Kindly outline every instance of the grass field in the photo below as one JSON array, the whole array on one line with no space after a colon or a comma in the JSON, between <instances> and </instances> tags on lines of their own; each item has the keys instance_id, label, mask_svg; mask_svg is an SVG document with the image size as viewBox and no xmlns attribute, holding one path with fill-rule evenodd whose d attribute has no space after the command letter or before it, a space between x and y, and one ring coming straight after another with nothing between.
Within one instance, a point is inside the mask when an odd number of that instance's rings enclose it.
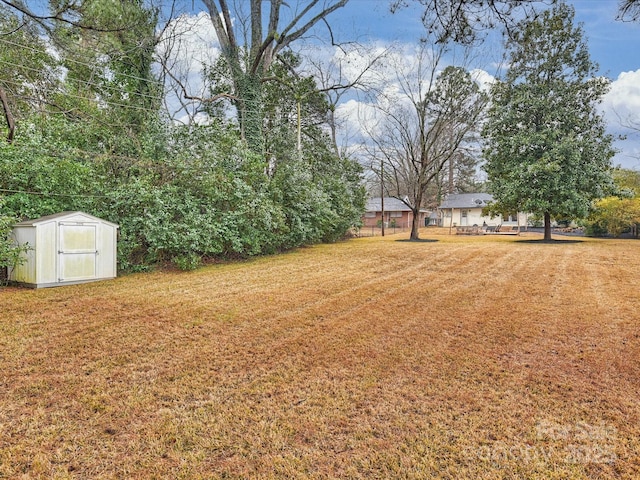
<instances>
[{"instance_id":1,"label":"grass field","mask_svg":"<svg viewBox=\"0 0 640 480\"><path fill-rule=\"evenodd\" d=\"M540 237L459 237L422 232L431 242L403 242L407 235L357 239L240 263L210 266L194 272L163 272L131 275L106 282L42 290L0 289L0 478L146 479L150 478L347 479L525 479L640 478L640 243L636 241L584 239L546 244L529 241Z\"/></svg>"}]
</instances>

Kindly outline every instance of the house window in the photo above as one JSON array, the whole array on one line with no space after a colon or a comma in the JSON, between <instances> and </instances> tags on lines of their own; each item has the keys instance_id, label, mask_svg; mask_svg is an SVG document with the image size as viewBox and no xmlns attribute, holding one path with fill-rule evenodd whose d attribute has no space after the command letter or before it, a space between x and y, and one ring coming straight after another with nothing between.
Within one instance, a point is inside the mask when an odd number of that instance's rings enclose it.
<instances>
[{"instance_id":1,"label":"house window","mask_svg":"<svg viewBox=\"0 0 640 480\"><path fill-rule=\"evenodd\" d=\"M402 212L400 211L394 211L390 212L390 217L393 218L398 218L402 217Z\"/></svg>"},{"instance_id":2,"label":"house window","mask_svg":"<svg viewBox=\"0 0 640 480\"><path fill-rule=\"evenodd\" d=\"M369 212L365 212L365 218L375 218L377 216L377 212L371 211Z\"/></svg>"},{"instance_id":3,"label":"house window","mask_svg":"<svg viewBox=\"0 0 640 480\"><path fill-rule=\"evenodd\" d=\"M462 210L461 213L462 218L467 218L468 216L468 210Z\"/></svg>"}]
</instances>

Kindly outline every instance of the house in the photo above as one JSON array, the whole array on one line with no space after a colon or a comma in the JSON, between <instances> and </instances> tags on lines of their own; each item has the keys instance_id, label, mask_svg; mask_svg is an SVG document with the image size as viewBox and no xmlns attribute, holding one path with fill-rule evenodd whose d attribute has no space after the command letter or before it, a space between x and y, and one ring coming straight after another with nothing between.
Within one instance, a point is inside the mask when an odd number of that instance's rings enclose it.
<instances>
[{"instance_id":1,"label":"house","mask_svg":"<svg viewBox=\"0 0 640 480\"><path fill-rule=\"evenodd\" d=\"M363 227L373 227L380 226L382 222L382 212L384 203L384 217L385 227L398 228L411 228L413 217L413 213L407 205L408 199L406 196L404 201L394 197L384 197L383 202L381 197L375 197L368 200L366 206L363 218ZM421 226L426 225L425 218L428 222L428 212L421 209L419 213L419 221Z\"/></svg>"},{"instance_id":2,"label":"house","mask_svg":"<svg viewBox=\"0 0 640 480\"><path fill-rule=\"evenodd\" d=\"M26 245L30 248L23 256L23 262L8 272L9 281L26 286L36 288L66 285L115 278L117 273L116 269L117 253L117 225L82 212L64 212L14 224L12 235L13 241L19 245Z\"/></svg>"},{"instance_id":3,"label":"house","mask_svg":"<svg viewBox=\"0 0 640 480\"><path fill-rule=\"evenodd\" d=\"M506 216L499 215L495 217L483 214L483 210L487 205L493 201L493 195L485 193L466 193L462 194L449 194L438 208L439 216L440 226L445 227L470 226L495 226L499 225L520 226L526 226L528 221L527 214L520 212L515 212Z\"/></svg>"}]
</instances>

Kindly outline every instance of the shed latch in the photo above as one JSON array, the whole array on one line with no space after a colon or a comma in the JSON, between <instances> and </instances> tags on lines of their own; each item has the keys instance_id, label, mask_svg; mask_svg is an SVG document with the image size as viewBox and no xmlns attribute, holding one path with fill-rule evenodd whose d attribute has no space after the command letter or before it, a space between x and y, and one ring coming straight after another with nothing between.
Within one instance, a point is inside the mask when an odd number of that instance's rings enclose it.
<instances>
[{"instance_id":1,"label":"shed latch","mask_svg":"<svg viewBox=\"0 0 640 480\"><path fill-rule=\"evenodd\" d=\"M58 254L93 254L97 255L99 252L98 250L90 251L68 251L58 250Z\"/></svg>"}]
</instances>

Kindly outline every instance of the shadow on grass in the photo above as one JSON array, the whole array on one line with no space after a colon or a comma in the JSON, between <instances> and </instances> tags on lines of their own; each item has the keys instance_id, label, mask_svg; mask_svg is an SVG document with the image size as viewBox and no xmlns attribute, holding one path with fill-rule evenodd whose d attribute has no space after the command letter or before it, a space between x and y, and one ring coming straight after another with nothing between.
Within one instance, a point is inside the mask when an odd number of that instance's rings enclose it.
<instances>
[{"instance_id":1,"label":"shadow on grass","mask_svg":"<svg viewBox=\"0 0 640 480\"><path fill-rule=\"evenodd\" d=\"M516 240L516 243L537 244L544 244L557 245L570 244L583 243L583 240L569 239L553 239L549 240L539 239L528 239L526 240Z\"/></svg>"},{"instance_id":2,"label":"shadow on grass","mask_svg":"<svg viewBox=\"0 0 640 480\"><path fill-rule=\"evenodd\" d=\"M438 240L436 239L419 239L415 240L409 239L400 239L395 241L398 241L396 242L416 243L429 243L438 242Z\"/></svg>"}]
</instances>

